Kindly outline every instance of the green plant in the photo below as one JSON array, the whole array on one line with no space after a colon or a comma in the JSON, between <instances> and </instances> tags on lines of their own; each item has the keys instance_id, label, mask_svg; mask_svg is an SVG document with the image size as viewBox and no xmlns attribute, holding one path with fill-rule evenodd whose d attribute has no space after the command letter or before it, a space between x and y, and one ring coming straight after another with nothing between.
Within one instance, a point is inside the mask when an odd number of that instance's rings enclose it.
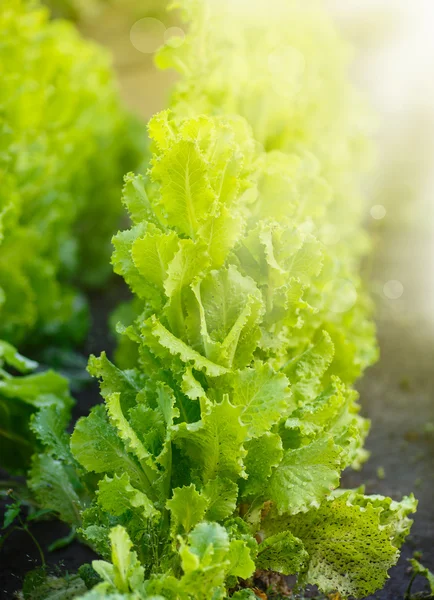
<instances>
[{"instance_id":1,"label":"green plant","mask_svg":"<svg viewBox=\"0 0 434 600\"><path fill-rule=\"evenodd\" d=\"M63 344L81 339L87 328L86 305L74 285L100 285L109 273L110 237L118 228L121 211L119 200L123 172L137 163L139 145L131 120L121 108L108 57L101 49L82 39L71 25L63 21L50 22L47 10L28 0L5 0L0 7L0 27L3 35L0 50L0 67L2 74L0 98L0 171L2 182L0 193L0 336L12 343L35 343L39 338L54 337Z\"/></svg>"},{"instance_id":2,"label":"green plant","mask_svg":"<svg viewBox=\"0 0 434 600\"><path fill-rule=\"evenodd\" d=\"M210 589L223 596L259 568L299 575L300 582L317 583L323 590L361 597L382 586L411 523L407 515L416 508L412 497L398 503L386 498L338 490L340 471L365 459L362 447L368 423L358 415L357 394L341 381L342 366L327 328L328 303L335 300L323 293L332 260L325 247L294 219L294 207L287 203L287 216L273 214L273 197L263 183L271 169L275 176L288 165L281 155L267 155L256 146L247 123L240 117L205 117L183 120L164 112L152 119L149 126L154 151L149 178L127 176L123 199L134 227L115 236L114 266L142 301L143 312L125 332L138 346L138 366L121 372L104 357L90 359L89 371L100 379L106 407L98 406L77 423L71 442L72 453L85 470L100 475L95 501L83 514L82 536L106 558L112 556L113 564L95 562L94 567L104 580L91 595L116 591L147 596L208 598Z\"/></svg>"},{"instance_id":3,"label":"green plant","mask_svg":"<svg viewBox=\"0 0 434 600\"><path fill-rule=\"evenodd\" d=\"M411 565L411 571L412 569L411 577L405 596L404 600L413 600L411 599L419 596L411 596L411 589L415 579L419 575L426 579L430 590L430 597L434 597L434 575L429 569L425 567L415 557L411 559L408 559Z\"/></svg>"},{"instance_id":4,"label":"green plant","mask_svg":"<svg viewBox=\"0 0 434 600\"><path fill-rule=\"evenodd\" d=\"M68 381L52 370L35 372L38 364L23 357L8 343L0 340L0 466L14 474L24 474L28 470L32 455L42 448L38 441L40 431L45 428L50 430L53 443L55 443L57 436L66 438L65 430L70 420L70 412L73 402L68 389Z\"/></svg>"}]
</instances>

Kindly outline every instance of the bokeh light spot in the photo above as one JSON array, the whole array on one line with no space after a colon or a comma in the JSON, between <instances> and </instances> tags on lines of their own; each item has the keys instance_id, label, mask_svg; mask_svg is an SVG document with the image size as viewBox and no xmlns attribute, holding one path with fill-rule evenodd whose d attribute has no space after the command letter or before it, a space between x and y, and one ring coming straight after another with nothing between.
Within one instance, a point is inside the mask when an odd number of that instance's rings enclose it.
<instances>
[{"instance_id":1,"label":"bokeh light spot","mask_svg":"<svg viewBox=\"0 0 434 600\"><path fill-rule=\"evenodd\" d=\"M378 205L374 205L370 210L371 217L374 219L379 220L383 219L386 215L386 209L383 205L379 204Z\"/></svg>"},{"instance_id":2,"label":"bokeh light spot","mask_svg":"<svg viewBox=\"0 0 434 600\"><path fill-rule=\"evenodd\" d=\"M166 27L160 20L150 17L146 17L135 22L130 31L130 40L133 46L139 51L145 54L151 54L164 44L165 39Z\"/></svg>"},{"instance_id":3,"label":"bokeh light spot","mask_svg":"<svg viewBox=\"0 0 434 600\"><path fill-rule=\"evenodd\" d=\"M404 291L404 287L402 283L397 280L390 280L384 284L383 291L384 295L389 299L395 300L400 298Z\"/></svg>"},{"instance_id":4,"label":"bokeh light spot","mask_svg":"<svg viewBox=\"0 0 434 600\"><path fill-rule=\"evenodd\" d=\"M184 43L185 37L185 32L181 28L177 27L169 27L165 32L164 37L165 43L170 46L176 48L180 47Z\"/></svg>"}]
</instances>

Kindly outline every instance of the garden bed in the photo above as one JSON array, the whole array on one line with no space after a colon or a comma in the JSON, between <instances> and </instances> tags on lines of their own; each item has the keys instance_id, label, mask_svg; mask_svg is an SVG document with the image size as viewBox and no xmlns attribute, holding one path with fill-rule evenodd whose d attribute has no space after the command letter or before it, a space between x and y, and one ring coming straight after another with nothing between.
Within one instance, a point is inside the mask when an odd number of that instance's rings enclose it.
<instances>
[{"instance_id":1,"label":"garden bed","mask_svg":"<svg viewBox=\"0 0 434 600\"><path fill-rule=\"evenodd\" d=\"M430 322L410 316L414 314L405 304L399 313L394 311L394 306L380 303L378 322L382 357L380 363L370 370L359 384L364 415L372 419L372 428L367 447L372 456L360 472L349 471L344 474L343 487L356 487L364 483L367 493L388 495L397 500L413 491L419 500L419 506L411 536L403 548L400 562L390 571L391 578L383 590L373 597L384 600L403 599L410 579L407 560L416 552L422 552L425 566L432 568L434 564L432 542L434 531L434 510L432 501L434 444L434 377L432 371L434 360L434 339ZM1 551L0 592L6 598L12 597L13 592L21 587L25 574L41 564L41 558L37 545L26 532L18 531L9 536L8 543ZM60 550L48 552L48 546L68 533L67 528L55 520L31 524L31 533L37 541L53 574L74 573L81 564L92 560L95 556L90 549L75 541ZM92 327L86 343L80 351L84 361L92 353L98 354L104 350L110 355L114 347L114 340L108 329L107 323L110 312L127 293L120 281L113 279L106 291L91 294ZM142 65L132 65L132 71L125 62L118 66L126 73L123 81L124 93L140 99L146 87L145 82L155 74L147 58ZM376 254L376 271L373 275L375 281L387 280L386 268L388 256L398 257L403 245L402 232L391 237ZM87 415L91 406L101 401L97 385L94 381L74 393L77 402L73 416L74 422L79 416ZM157 90L158 106L165 91L165 83L160 79L161 88L153 82L152 89ZM158 107L151 104L155 100L147 96L147 103L142 114L154 112ZM419 577L413 587L413 593L425 590L426 583ZM417 249L420 256L429 250L429 239L425 245L419 242ZM408 275L414 267L410 262L403 265ZM37 349L31 349L30 358L39 358ZM418 294L427 293L422 279ZM407 234L408 246L412 245L412 234ZM136 86L131 86L131 72Z\"/></svg>"}]
</instances>

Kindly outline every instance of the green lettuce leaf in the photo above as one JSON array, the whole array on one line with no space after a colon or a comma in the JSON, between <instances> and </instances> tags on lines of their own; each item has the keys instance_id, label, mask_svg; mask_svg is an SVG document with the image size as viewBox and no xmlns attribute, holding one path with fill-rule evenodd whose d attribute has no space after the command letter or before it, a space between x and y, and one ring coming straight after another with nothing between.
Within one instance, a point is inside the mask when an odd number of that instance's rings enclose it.
<instances>
[{"instance_id":1,"label":"green lettuce leaf","mask_svg":"<svg viewBox=\"0 0 434 600\"><path fill-rule=\"evenodd\" d=\"M400 540L393 537L393 533L401 532L403 512L408 513L415 509L415 505L404 500L403 506L396 503L393 513L389 512L388 506L390 499L357 495L351 492L345 492L336 497L325 502L318 508L293 516L285 515L279 516L270 514L264 523L264 530L273 535L285 528L302 541L309 556L308 564L302 575L302 581L316 584L324 592L338 591L345 596L363 597L373 593L384 585L389 568L394 565L397 559Z\"/></svg>"}]
</instances>

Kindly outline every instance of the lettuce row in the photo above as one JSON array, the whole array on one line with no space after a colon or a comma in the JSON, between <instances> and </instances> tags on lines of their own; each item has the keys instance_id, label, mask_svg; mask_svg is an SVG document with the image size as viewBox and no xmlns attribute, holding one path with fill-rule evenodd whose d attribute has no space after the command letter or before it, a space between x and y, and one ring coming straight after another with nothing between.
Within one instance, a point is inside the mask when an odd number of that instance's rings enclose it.
<instances>
[{"instance_id":1,"label":"lettuce row","mask_svg":"<svg viewBox=\"0 0 434 600\"><path fill-rule=\"evenodd\" d=\"M90 358L89 372L100 379L105 405L94 407L88 417L79 420L71 438L71 451L83 470L97 477L96 497L82 513L81 536L105 558L93 564L102 581L85 598L170 598L250 597L251 592L239 586L259 568L298 575L300 583L317 583L322 590L362 597L382 586L411 524L408 515L416 509L413 497L397 502L338 489L342 469L358 465L367 457L362 447L369 425L359 414L356 392L347 386L357 373L352 364L344 371L345 360L363 365L362 355L338 356L343 347L333 341L346 323L333 309L334 296L326 291L330 275L343 269L354 280L358 280L348 261L341 262L315 234L315 224L297 212L297 201L288 197L285 213L267 184L269 173L285 182L287 154L264 152L243 117L206 116L184 119L166 111L151 119L148 130L153 141L153 156L148 176L126 176L123 200L131 216L132 228L115 236L114 270L123 276L135 294L142 312L132 325L122 330L137 348L137 365L121 371L104 356ZM310 189L296 178L303 169L302 163L291 180L292 189Z\"/></svg>"},{"instance_id":2,"label":"lettuce row","mask_svg":"<svg viewBox=\"0 0 434 600\"><path fill-rule=\"evenodd\" d=\"M15 344L47 336L76 341L84 335L86 326L85 303L74 287L73 283L99 285L109 273L110 237L118 229L121 212L119 198L123 172L137 163L139 146L130 120L121 108L108 57L92 43L82 40L71 24L62 21L50 22L48 12L36 2L24 0L3 0L0 7L0 28L2 32L0 51L1 86L0 93L0 174L2 182L0 193L0 312L1 318L0 337Z\"/></svg>"}]
</instances>

